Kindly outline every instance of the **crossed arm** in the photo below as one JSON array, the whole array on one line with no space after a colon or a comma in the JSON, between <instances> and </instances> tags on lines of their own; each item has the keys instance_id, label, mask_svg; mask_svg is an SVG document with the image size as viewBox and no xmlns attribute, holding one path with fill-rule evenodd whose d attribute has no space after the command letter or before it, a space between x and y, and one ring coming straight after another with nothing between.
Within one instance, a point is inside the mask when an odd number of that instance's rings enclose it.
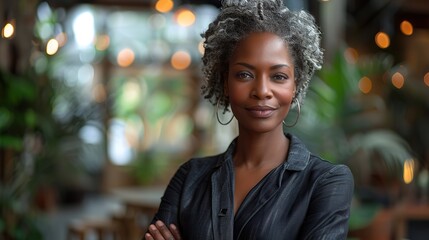
<instances>
[{"instance_id":1,"label":"crossed arm","mask_svg":"<svg viewBox=\"0 0 429 240\"><path fill-rule=\"evenodd\" d=\"M162 221L159 220L154 223L156 224L151 224L148 229L148 232L144 235L145 240L181 240L181 237L178 229L175 224L171 224L167 227Z\"/></svg>"}]
</instances>

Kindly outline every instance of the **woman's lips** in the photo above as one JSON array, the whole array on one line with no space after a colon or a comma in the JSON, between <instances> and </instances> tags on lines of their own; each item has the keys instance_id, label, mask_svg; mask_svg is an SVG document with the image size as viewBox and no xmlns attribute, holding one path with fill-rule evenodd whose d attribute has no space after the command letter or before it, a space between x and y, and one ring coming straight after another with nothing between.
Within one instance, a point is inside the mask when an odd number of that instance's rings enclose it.
<instances>
[{"instance_id":1,"label":"woman's lips","mask_svg":"<svg viewBox=\"0 0 429 240\"><path fill-rule=\"evenodd\" d=\"M261 118L266 118L270 117L273 114L276 109L272 107L266 106L256 106L254 107L250 107L245 109L250 113L250 114L252 117Z\"/></svg>"}]
</instances>

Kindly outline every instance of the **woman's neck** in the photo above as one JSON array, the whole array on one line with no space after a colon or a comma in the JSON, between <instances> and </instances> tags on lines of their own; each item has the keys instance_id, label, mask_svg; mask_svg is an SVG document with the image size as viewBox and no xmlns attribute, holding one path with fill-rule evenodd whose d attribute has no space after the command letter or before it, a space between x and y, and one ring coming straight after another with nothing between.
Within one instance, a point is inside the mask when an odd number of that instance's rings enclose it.
<instances>
[{"instance_id":1,"label":"woman's neck","mask_svg":"<svg viewBox=\"0 0 429 240\"><path fill-rule=\"evenodd\" d=\"M257 133L246 131L240 131L237 141L237 145L234 157L234 163L235 167L244 167L249 169L260 168L272 168L281 164L285 159L287 155L289 144L289 139L284 134L281 128L275 131L264 133Z\"/></svg>"}]
</instances>

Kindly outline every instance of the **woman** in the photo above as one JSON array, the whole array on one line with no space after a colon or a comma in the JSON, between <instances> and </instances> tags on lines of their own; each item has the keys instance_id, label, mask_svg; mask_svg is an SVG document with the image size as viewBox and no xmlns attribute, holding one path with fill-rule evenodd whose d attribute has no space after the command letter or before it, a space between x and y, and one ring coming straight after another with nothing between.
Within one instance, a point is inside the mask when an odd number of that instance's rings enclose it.
<instances>
[{"instance_id":1,"label":"woman","mask_svg":"<svg viewBox=\"0 0 429 240\"><path fill-rule=\"evenodd\" d=\"M202 93L224 112L231 110L238 122L239 134L224 153L214 156L192 159L181 166L167 187L157 214L145 235L145 239L331 239L345 239L347 235L349 212L353 191L353 177L345 165L334 165L310 153L297 137L283 132L284 121L291 107L299 107L304 97L310 80L315 70L321 67L323 55L319 45L320 35L312 17L303 11L293 12L284 7L281 1L250 1L225 1L219 15L204 34L205 48L203 73L207 79Z\"/></svg>"}]
</instances>

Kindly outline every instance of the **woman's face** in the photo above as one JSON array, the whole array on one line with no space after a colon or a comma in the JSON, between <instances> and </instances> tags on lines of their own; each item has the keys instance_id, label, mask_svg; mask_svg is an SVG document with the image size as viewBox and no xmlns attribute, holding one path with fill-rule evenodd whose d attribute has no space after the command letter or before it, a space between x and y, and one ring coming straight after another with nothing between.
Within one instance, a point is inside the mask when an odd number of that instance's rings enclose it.
<instances>
[{"instance_id":1,"label":"woman's face","mask_svg":"<svg viewBox=\"0 0 429 240\"><path fill-rule=\"evenodd\" d=\"M261 132L268 132L279 127L289 111L296 87L295 83L293 59L290 55L287 44L279 37L272 33L263 32L261 33L253 33L239 42L230 59L229 64L227 79L225 86L225 92L229 99L232 110L241 127L252 131Z\"/></svg>"}]
</instances>

